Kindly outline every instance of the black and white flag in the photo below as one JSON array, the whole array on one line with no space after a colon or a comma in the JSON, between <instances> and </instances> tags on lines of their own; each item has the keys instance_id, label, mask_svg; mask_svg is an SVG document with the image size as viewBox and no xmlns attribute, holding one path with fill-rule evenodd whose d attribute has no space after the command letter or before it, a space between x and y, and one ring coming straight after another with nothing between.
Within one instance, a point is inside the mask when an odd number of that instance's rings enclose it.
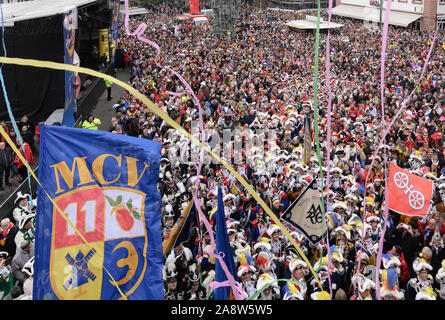
<instances>
[{"instance_id":1,"label":"black and white flag","mask_svg":"<svg viewBox=\"0 0 445 320\"><path fill-rule=\"evenodd\" d=\"M314 244L317 244L324 236L327 230L326 223L323 227L324 220L322 216L322 206L319 189L316 186L316 181L314 180L304 189L297 199L291 204L281 216L281 220L284 220L304 233L307 238Z\"/></svg>"}]
</instances>

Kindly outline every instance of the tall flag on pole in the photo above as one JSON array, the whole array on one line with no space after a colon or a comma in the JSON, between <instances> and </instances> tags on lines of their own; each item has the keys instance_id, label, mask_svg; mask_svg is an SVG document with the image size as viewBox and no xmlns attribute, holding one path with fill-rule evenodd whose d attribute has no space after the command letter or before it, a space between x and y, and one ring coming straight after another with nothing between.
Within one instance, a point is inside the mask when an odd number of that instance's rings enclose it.
<instances>
[{"instance_id":1,"label":"tall flag on pole","mask_svg":"<svg viewBox=\"0 0 445 320\"><path fill-rule=\"evenodd\" d=\"M193 199L189 203L177 220L168 234L165 238L162 243L164 256L168 254L171 249L176 247L178 243L189 240L192 226L197 224L196 210L194 208Z\"/></svg>"},{"instance_id":2,"label":"tall flag on pole","mask_svg":"<svg viewBox=\"0 0 445 320\"><path fill-rule=\"evenodd\" d=\"M311 123L310 119L307 115L304 120L304 147L303 162L307 165L309 164L312 153L312 142L311 127Z\"/></svg>"},{"instance_id":3,"label":"tall flag on pole","mask_svg":"<svg viewBox=\"0 0 445 320\"><path fill-rule=\"evenodd\" d=\"M72 65L74 60L75 42L75 35L74 24L77 17L77 8L72 8L74 9L69 10L63 14L63 25L64 47L64 63ZM70 71L65 71L65 94L64 113L62 121L62 124L66 126L72 127L75 123L74 115L75 109L74 81L75 77L74 72Z\"/></svg>"},{"instance_id":4,"label":"tall flag on pole","mask_svg":"<svg viewBox=\"0 0 445 320\"><path fill-rule=\"evenodd\" d=\"M161 143L101 131L41 125L39 180L43 187L38 188L35 248L35 266L33 299L88 300L136 299L141 300L163 300L163 284L162 274L163 260L161 230L161 197L156 187L159 172Z\"/></svg>"},{"instance_id":5,"label":"tall flag on pole","mask_svg":"<svg viewBox=\"0 0 445 320\"><path fill-rule=\"evenodd\" d=\"M302 231L310 241L314 244L318 243L324 236L326 232L326 228L323 227L322 210L322 205L319 191L315 184L315 180L313 180L308 186L290 206L286 210L280 218Z\"/></svg>"},{"instance_id":6,"label":"tall flag on pole","mask_svg":"<svg viewBox=\"0 0 445 320\"><path fill-rule=\"evenodd\" d=\"M388 208L400 214L412 216L427 216L430 205L433 191L433 181L431 180L420 177L405 170L390 162L390 164L388 179Z\"/></svg>"},{"instance_id":7,"label":"tall flag on pole","mask_svg":"<svg viewBox=\"0 0 445 320\"><path fill-rule=\"evenodd\" d=\"M218 201L217 210L214 216L216 227L216 254L223 254L223 259L229 271L236 280L237 278L237 273L227 231L224 209L223 199L221 186L218 186ZM232 300L233 296L230 285L223 287L219 287L214 290L214 300ZM218 259L216 259L215 268L215 280L218 282L223 282L228 280L226 275Z\"/></svg>"}]
</instances>

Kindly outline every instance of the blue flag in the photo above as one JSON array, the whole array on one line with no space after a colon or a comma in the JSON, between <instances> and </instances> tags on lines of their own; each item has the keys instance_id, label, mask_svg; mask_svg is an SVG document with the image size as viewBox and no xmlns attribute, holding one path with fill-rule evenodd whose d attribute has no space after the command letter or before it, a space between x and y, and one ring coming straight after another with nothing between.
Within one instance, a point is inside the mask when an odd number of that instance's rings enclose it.
<instances>
[{"instance_id":1,"label":"blue flag","mask_svg":"<svg viewBox=\"0 0 445 320\"><path fill-rule=\"evenodd\" d=\"M94 300L120 299L124 295L129 299L160 300L164 299L162 274L163 260L161 229L161 197L156 187L159 172L161 144L148 140L100 131L53 126L41 125L39 180L54 202L50 200L42 188L38 187L35 248L35 266L33 299ZM55 202L64 215L55 208Z\"/></svg>"},{"instance_id":2,"label":"blue flag","mask_svg":"<svg viewBox=\"0 0 445 320\"><path fill-rule=\"evenodd\" d=\"M216 250L217 254L223 253L224 255L223 259L229 271L236 280L237 276L236 268L231 248L227 231L224 209L223 199L221 186L218 186L218 204L216 213L214 215L216 226ZM214 300L229 300L231 297L231 286L225 287L219 287L214 290ZM223 282L228 280L226 275L220 264L219 259L216 259L215 268L215 280L218 282Z\"/></svg>"}]
</instances>

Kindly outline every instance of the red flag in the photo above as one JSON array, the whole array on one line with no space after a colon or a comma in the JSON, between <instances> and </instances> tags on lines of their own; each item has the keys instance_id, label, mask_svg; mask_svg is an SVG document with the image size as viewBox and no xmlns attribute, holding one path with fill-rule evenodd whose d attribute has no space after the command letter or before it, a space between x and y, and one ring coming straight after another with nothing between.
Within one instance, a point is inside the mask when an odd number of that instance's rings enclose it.
<instances>
[{"instance_id":1,"label":"red flag","mask_svg":"<svg viewBox=\"0 0 445 320\"><path fill-rule=\"evenodd\" d=\"M415 216L423 216L427 215L430 205L433 189L433 181L420 177L405 170L390 162L390 165L388 187L388 208L400 214Z\"/></svg>"},{"instance_id":2,"label":"red flag","mask_svg":"<svg viewBox=\"0 0 445 320\"><path fill-rule=\"evenodd\" d=\"M199 7L199 0L190 0L190 14L200 13L198 12L200 12Z\"/></svg>"}]
</instances>

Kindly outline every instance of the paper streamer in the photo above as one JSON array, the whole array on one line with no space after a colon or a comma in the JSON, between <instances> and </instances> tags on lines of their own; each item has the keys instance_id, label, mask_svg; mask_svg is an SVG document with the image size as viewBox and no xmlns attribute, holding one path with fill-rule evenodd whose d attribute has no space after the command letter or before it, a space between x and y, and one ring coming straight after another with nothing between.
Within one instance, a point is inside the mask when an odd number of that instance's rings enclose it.
<instances>
[{"instance_id":1,"label":"paper streamer","mask_svg":"<svg viewBox=\"0 0 445 320\"><path fill-rule=\"evenodd\" d=\"M128 23L129 19L128 8L128 0L125 0L125 28L128 35L136 35L139 40L149 44L155 48L157 53L155 60L156 64L162 67L157 61L160 54L160 47L154 42L144 37L143 34L147 28L147 25L143 23L139 25L135 32L131 33L129 31ZM184 85L191 94L196 105L199 111L199 116L200 128L202 135L202 142L205 143L205 133L203 125L202 117L199 99L196 96L190 86L180 74L168 67L166 69L175 75ZM301 251L285 227L280 222L276 224L281 228L283 232L304 258L309 266L315 277L318 282L319 280L308 260ZM195 191L194 198L194 200L200 217L204 223L205 226L211 236L211 243L214 243L213 233L211 231L211 227L202 211ZM238 292L238 288L239 284L236 280L234 284L232 280L234 278L226 272L226 276L230 280L234 294L236 299L244 299ZM200 162L197 167L197 175L199 178L199 174L203 161L203 149L200 156ZM277 219L271 210L266 206L268 210L264 210L277 222ZM265 203L264 203L258 195L261 202L254 197L264 208ZM196 191L200 181L197 179L195 186ZM241 182L238 178L243 178L237 173L234 176ZM224 161L219 159L223 165L227 167ZM249 189L254 192L249 185L248 191L253 195L249 190ZM221 264L225 266L225 264L220 258ZM214 257L219 259L219 254ZM199 145L203 148L203 143Z\"/></svg>"},{"instance_id":2,"label":"paper streamer","mask_svg":"<svg viewBox=\"0 0 445 320\"><path fill-rule=\"evenodd\" d=\"M374 160L382 146L385 142L386 137L393 125L400 115L405 108L407 103L410 101L411 97L415 91L418 87L423 78L426 67L430 59L431 55L437 36L438 29L436 29L430 48L423 67L422 72L417 82L415 87L407 98L403 100L401 106L396 114L392 119L389 125L385 129L384 122L383 124L382 137L376 149L373 154L373 156L368 173L366 180L367 181L372 168L374 164ZM376 264L381 262L382 248L382 244L379 244L379 250L377 258ZM384 230L386 230L386 224L388 216L387 209L388 211L386 201L385 204ZM387 193L385 190L385 197L387 200ZM379 242L384 242L381 238ZM359 265L360 267L360 260ZM379 286L379 284L376 285Z\"/></svg>"},{"instance_id":3,"label":"paper streamer","mask_svg":"<svg viewBox=\"0 0 445 320\"><path fill-rule=\"evenodd\" d=\"M383 30L382 42L381 57L380 83L381 101L382 125L383 130L385 123L384 90L385 92L385 70L386 52L388 33L389 17L392 0L388 0L385 15L385 22ZM387 204L387 193L388 189L386 184L385 193L384 222L383 223L384 225L381 236L379 240L379 245L376 262L376 294L377 300L380 300L380 283L379 274L380 268L381 258L383 251L383 245L384 233L386 230L386 225L389 211ZM387 175L387 152L386 148L384 152L385 171L385 175ZM387 181L386 176L384 181ZM363 232L364 234L364 227Z\"/></svg>"},{"instance_id":4,"label":"paper streamer","mask_svg":"<svg viewBox=\"0 0 445 320\"><path fill-rule=\"evenodd\" d=\"M72 222L66 217L64 213L57 204L52 198L40 182L34 172L29 165L29 164L4 130L0 125L0 134L4 137L6 141L28 169L31 174L47 196L52 203L54 207L62 217L70 226L75 232L84 242L85 244L89 245L89 243ZM123 299L127 300L126 296L121 290L114 278L104 266L104 269L110 277L113 283L116 287L120 294Z\"/></svg>"},{"instance_id":5,"label":"paper streamer","mask_svg":"<svg viewBox=\"0 0 445 320\"><path fill-rule=\"evenodd\" d=\"M252 196L263 209L274 221L281 229L285 235L296 249L305 262L307 263L310 270L321 287L320 281L312 266L309 261L290 234L286 227L280 222L278 218L261 198L237 171L221 158L214 153L207 147L193 137L183 128L172 119L167 114L154 104L145 96L137 90L120 80L108 75L87 68L48 61L43 61L31 59L10 58L0 57L0 63L46 68L57 70L65 70L87 74L92 76L110 80L115 84L125 89L131 94L141 101L173 128L177 130L184 136L190 139L201 147L215 159L219 161L244 187Z\"/></svg>"},{"instance_id":6,"label":"paper streamer","mask_svg":"<svg viewBox=\"0 0 445 320\"><path fill-rule=\"evenodd\" d=\"M438 29L436 30L427 56L423 67L422 72L417 82L415 87L407 98L403 100L401 106L396 114L392 119L389 125L384 129L382 133L382 137L377 147L372 156L372 159L366 180L367 182L369 175L369 173L373 167L375 157L376 157L382 146L385 142L386 137L393 125L400 115L405 108L411 97L415 91L418 87L423 78L426 67L430 59L431 53L435 43L437 36Z\"/></svg>"},{"instance_id":7,"label":"paper streamer","mask_svg":"<svg viewBox=\"0 0 445 320\"><path fill-rule=\"evenodd\" d=\"M389 17L391 12L391 8L392 0L387 0L387 6L385 12L385 17L382 36L381 60L380 75L380 85L381 101L382 123L382 129L385 125L384 116L385 118L384 111L384 80L385 80L384 76L386 56L386 46L388 35ZM372 161L365 180L365 191L368 183L368 179L372 169L375 157L373 157ZM380 290L378 278L380 276L376 272L376 285L377 291L376 289L377 298L379 301L380 294ZM358 274L360 269L361 261L359 258L358 265L356 270L356 274ZM363 208L365 207L364 203L366 199L366 192L365 192L363 202ZM362 239L364 236L365 228L363 226L362 231ZM365 219L364 215L362 218Z\"/></svg>"},{"instance_id":8,"label":"paper streamer","mask_svg":"<svg viewBox=\"0 0 445 320\"><path fill-rule=\"evenodd\" d=\"M321 190L321 197L322 223L323 228L326 224L324 203L323 188L324 178L323 174L322 165L322 161L320 151L319 131L318 124L318 87L319 57L319 49L320 27L320 17L321 13L320 4L320 0L318 0L317 19L316 31L315 54L314 62L313 81L313 85L314 95L313 99L314 121L314 127L316 143L316 150L320 172ZM321 248L320 251L320 258L322 258L323 253ZM320 283L318 277L316 277L321 289L322 287ZM329 284L331 288L331 286L329 276ZM330 237L327 233L326 238Z\"/></svg>"},{"instance_id":9,"label":"paper streamer","mask_svg":"<svg viewBox=\"0 0 445 320\"><path fill-rule=\"evenodd\" d=\"M125 0L125 6L126 13L125 17L125 28L128 35L136 35L138 39L154 47L157 53L156 55L155 62L158 66L164 68L176 76L191 94L199 112L199 122L202 139L202 143L205 143L205 134L202 117L202 113L199 100L189 84L181 75L169 67L165 67L159 64L158 59L160 52L160 48L158 44L142 36L148 26L142 22L133 34L129 32L128 23L128 0ZM243 300L242 288L240 284L233 278L221 256L211 251L210 255L219 260L223 270L229 280L219 284L216 282L212 282L212 286L215 288L219 286L225 286L230 285L237 300ZM201 209L197 196L197 192L200 182L198 178L195 183L195 188L193 191L193 199L199 215L211 237L211 243L214 247L215 243L211 226ZM203 148L200 154L200 160L198 165L195 165L197 171L196 176L199 177L203 162ZM180 93L168 92L175 97L183 95L183 93ZM186 148L181 149L181 157L182 159ZM185 146L187 146L190 141L189 139Z\"/></svg>"},{"instance_id":10,"label":"paper streamer","mask_svg":"<svg viewBox=\"0 0 445 320\"><path fill-rule=\"evenodd\" d=\"M154 47L156 51L155 63L160 67L164 68L174 74L183 84L191 94L196 105L199 111L199 119L202 142L205 143L205 135L199 99L198 99L188 82L178 73L171 68L162 66L158 61L160 54L160 49L159 45L143 36L144 32L148 28L145 23L141 23L138 27L135 32L131 33L128 26L129 18L128 0L125 0L125 28L127 35L132 36L136 35L139 40ZM228 284L229 283L237 300L242 300L243 298L241 286L236 281L230 273L224 261L219 255L212 252L210 255L212 255L219 260L228 280L229 278ZM201 209L196 193L199 187L200 179L196 179L194 194L193 196L195 205L199 215L211 237L211 243L214 244L214 239L211 227ZM197 171L196 176L199 177L203 161L204 150L202 148L200 155L200 161L197 166ZM183 93L176 93L168 92L175 97L179 96ZM226 281L223 286L227 285ZM183 156L183 151L180 152Z\"/></svg>"}]
</instances>

